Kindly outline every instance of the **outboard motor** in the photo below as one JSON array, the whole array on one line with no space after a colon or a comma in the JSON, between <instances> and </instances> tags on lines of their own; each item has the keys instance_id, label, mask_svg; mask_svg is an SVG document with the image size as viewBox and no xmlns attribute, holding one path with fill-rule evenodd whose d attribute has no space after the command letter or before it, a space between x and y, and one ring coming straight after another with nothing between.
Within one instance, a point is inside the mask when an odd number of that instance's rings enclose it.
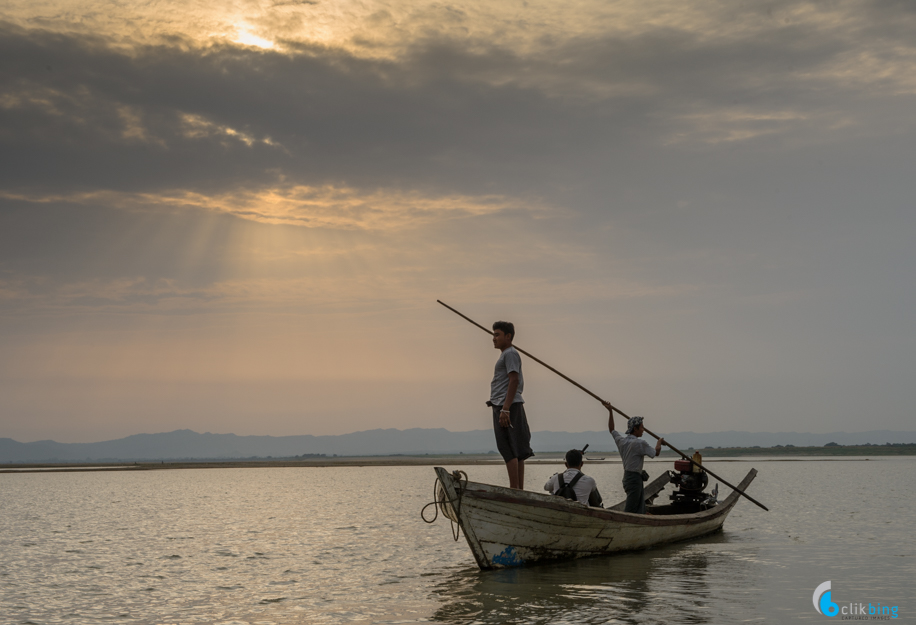
<instances>
[{"instance_id":1,"label":"outboard motor","mask_svg":"<svg viewBox=\"0 0 916 625\"><path fill-rule=\"evenodd\" d=\"M694 510L703 509L710 507L709 496L703 492L708 484L708 475L702 468L693 464L688 460L681 459L675 461L675 471L669 471L671 483L678 488L669 496L674 506L685 508L685 513ZM695 463L702 464L702 457L698 451L692 456Z\"/></svg>"}]
</instances>

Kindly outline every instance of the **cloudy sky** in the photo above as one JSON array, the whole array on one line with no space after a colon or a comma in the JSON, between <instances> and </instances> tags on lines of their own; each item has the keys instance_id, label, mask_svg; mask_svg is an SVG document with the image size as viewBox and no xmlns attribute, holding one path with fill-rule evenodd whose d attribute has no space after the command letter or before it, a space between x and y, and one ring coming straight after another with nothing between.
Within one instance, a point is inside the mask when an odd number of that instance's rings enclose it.
<instances>
[{"instance_id":1,"label":"cloudy sky","mask_svg":"<svg viewBox=\"0 0 916 625\"><path fill-rule=\"evenodd\" d=\"M517 323L517 343L633 414L644 414L656 431L916 429L916 7L905 0L542 1L244 0L217 3L194 0L6 0L0 17L0 437L85 442L180 428L242 434L335 434L381 427L488 428L487 389L496 355L485 334L436 304L439 298L487 325L500 318ZM535 431L603 429L607 413L594 401L529 360L525 365L529 419Z\"/></svg>"}]
</instances>

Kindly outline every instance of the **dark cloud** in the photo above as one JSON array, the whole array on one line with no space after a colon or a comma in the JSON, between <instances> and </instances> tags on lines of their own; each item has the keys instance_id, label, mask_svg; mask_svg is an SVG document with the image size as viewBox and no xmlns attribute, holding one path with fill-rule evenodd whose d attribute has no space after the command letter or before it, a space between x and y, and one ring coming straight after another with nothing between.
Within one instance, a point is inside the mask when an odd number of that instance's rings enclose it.
<instances>
[{"instance_id":1,"label":"dark cloud","mask_svg":"<svg viewBox=\"0 0 916 625\"><path fill-rule=\"evenodd\" d=\"M913 153L909 94L862 91L858 67L836 75L837 65L849 52L848 31L825 4L823 20L785 24L793 3L773 3L748 11L734 9L723 17L721 33L667 27L627 36L583 37L554 43L545 51L523 54L497 44L443 39L416 41L396 60L361 60L341 50L288 42L286 53L222 45L200 48L185 40L126 49L105 38L3 26L0 35L0 158L0 189L54 194L109 189L135 192L186 189L209 193L280 184L332 184L366 188L398 187L428 192L501 193L573 209L580 214L569 231L550 234L568 244L598 236L609 214L648 241L654 254L671 249L764 249L772 237L811 236L827 224L858 224L867 218L860 208L881 194L871 211L900 219L900 205L887 195L904 187ZM84 204L40 212L77 229L98 223L107 237L127 226L110 210L103 216ZM169 217L155 227L174 228L178 239L201 228L183 223L194 218L228 225L228 217ZM214 238L212 272L220 265L219 243ZM887 8L871 29L895 19ZM52 224L45 237L71 227ZM901 43L890 27L886 38ZM876 48L870 39L859 47Z\"/></svg>"},{"instance_id":2,"label":"dark cloud","mask_svg":"<svg viewBox=\"0 0 916 625\"><path fill-rule=\"evenodd\" d=\"M7 163L0 184L7 188L38 186L46 190L108 188L132 190L181 187L204 188L272 181L281 173L307 183L352 180L366 184L391 184L454 171L456 162L435 163L457 152L485 154L493 147L502 150L545 147L558 133L556 114L542 95L514 88L487 89L451 79L405 87L407 69L389 63L362 61L337 53L287 55L229 48L202 50L173 47L142 48L129 55L101 45L98 40L8 28L1 38L6 59L2 90L8 95L2 112L3 148Z\"/></svg>"},{"instance_id":3,"label":"dark cloud","mask_svg":"<svg viewBox=\"0 0 916 625\"><path fill-rule=\"evenodd\" d=\"M522 55L497 45L481 47L451 40L417 42L398 60L361 60L339 50L289 43L285 53L227 46L196 47L187 40L126 50L102 38L23 29L7 24L0 31L3 101L0 111L0 187L52 190L191 188L201 190L272 183L281 176L305 184L342 183L363 187L390 186L462 191L549 194L555 187L584 182L581 172L598 160L614 162L642 149L696 150L727 137L730 127L747 136L807 136L810 141L833 141L826 129L839 116L860 116L847 98L850 86L825 74L844 49L841 37L820 33L814 26L774 27L744 39L707 37L670 28L627 38L573 39L539 56Z\"/></svg>"}]
</instances>

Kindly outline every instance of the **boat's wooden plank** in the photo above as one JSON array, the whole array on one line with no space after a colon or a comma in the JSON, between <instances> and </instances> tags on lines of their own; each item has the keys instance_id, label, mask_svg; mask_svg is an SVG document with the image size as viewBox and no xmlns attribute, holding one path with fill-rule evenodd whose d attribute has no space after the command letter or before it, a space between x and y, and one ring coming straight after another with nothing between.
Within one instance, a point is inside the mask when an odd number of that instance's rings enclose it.
<instances>
[{"instance_id":1,"label":"boat's wooden plank","mask_svg":"<svg viewBox=\"0 0 916 625\"><path fill-rule=\"evenodd\" d=\"M490 556L491 561L498 555L510 551L517 563L527 563L547 559L585 557L623 551L639 550L658 545L687 539L712 533L720 529L724 520L712 520L707 523L687 528L679 532L670 532L663 534L655 534L652 530L634 533L630 531L632 540L614 540L595 542L587 545L581 542L556 543L548 545L526 544L515 536L508 540L501 540L496 536L481 539L481 545Z\"/></svg>"},{"instance_id":2,"label":"boat's wooden plank","mask_svg":"<svg viewBox=\"0 0 916 625\"><path fill-rule=\"evenodd\" d=\"M567 512L579 516L591 516L601 519L640 525L671 525L700 522L706 518L727 514L730 505L741 496L735 490L719 505L704 511L689 514L657 516L628 513L615 510L588 507L550 495L545 495L490 485L485 485L469 482L466 495L511 504L516 504ZM744 491L758 473L752 468L737 488Z\"/></svg>"},{"instance_id":3,"label":"boat's wooden plank","mask_svg":"<svg viewBox=\"0 0 916 625\"><path fill-rule=\"evenodd\" d=\"M555 496L548 501L525 501L510 493L475 491L469 491L465 496L472 496L478 499L496 501L506 505L528 506L568 513L577 516L588 516L604 520L646 526L655 526L660 525L667 526L696 523L713 516L723 513L719 505L706 511L690 514L657 516L649 515L643 515L565 503Z\"/></svg>"},{"instance_id":4,"label":"boat's wooden plank","mask_svg":"<svg viewBox=\"0 0 916 625\"><path fill-rule=\"evenodd\" d=\"M505 514L535 522L556 524L565 527L569 527L572 531L576 531L580 528L599 527L603 526L606 520L600 517L577 514L573 510L563 509L559 510L505 502L489 499L468 497L474 507L483 510L489 510L499 514Z\"/></svg>"},{"instance_id":5,"label":"boat's wooden plank","mask_svg":"<svg viewBox=\"0 0 916 625\"><path fill-rule=\"evenodd\" d=\"M639 526L602 521L586 516L586 524L571 525L562 514L557 514L553 519L537 518L493 506L479 506L482 502L465 503L469 520L477 529L478 538L483 542L489 541L528 547L547 547L568 551L600 552L609 549L609 540L621 543L621 548L638 548L655 543L676 540L698 533L709 531L707 527L723 523L724 519L713 518L700 523L660 526Z\"/></svg>"},{"instance_id":6,"label":"boat's wooden plank","mask_svg":"<svg viewBox=\"0 0 916 625\"><path fill-rule=\"evenodd\" d=\"M481 508L469 505L467 509L470 521L477 527L486 527L490 534L499 534L503 536L524 535L527 541L533 543L547 543L563 541L586 541L596 539L604 528L605 524L598 522L585 527L574 527L564 523L561 517L552 520L538 519L516 515L511 512L492 509Z\"/></svg>"}]
</instances>

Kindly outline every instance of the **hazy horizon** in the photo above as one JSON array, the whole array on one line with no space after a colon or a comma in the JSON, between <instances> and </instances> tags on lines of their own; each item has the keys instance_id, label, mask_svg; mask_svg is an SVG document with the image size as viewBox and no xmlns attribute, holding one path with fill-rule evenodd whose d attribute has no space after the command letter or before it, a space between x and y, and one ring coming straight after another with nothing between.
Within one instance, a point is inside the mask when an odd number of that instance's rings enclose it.
<instances>
[{"instance_id":1,"label":"hazy horizon","mask_svg":"<svg viewBox=\"0 0 916 625\"><path fill-rule=\"evenodd\" d=\"M916 422L916 219L912 165L916 160L916 7L900 2L655 2L582 0L563 6L539 0L524 3L241 0L218 5L99 0L10 0L0 11L0 318L0 438L80 442L115 439L142 430L232 431L240 435L336 434L378 428L444 427L462 431L489 428L488 390L496 354L487 335L435 303L440 299L485 325L504 318L517 324L517 344L661 431L906 429ZM594 400L531 361L523 358L531 430L602 430L607 414Z\"/></svg>"},{"instance_id":2,"label":"hazy horizon","mask_svg":"<svg viewBox=\"0 0 916 625\"><path fill-rule=\"evenodd\" d=\"M112 439L89 441L66 441L53 438L39 439L27 441L4 437L24 444L49 441L66 444L81 443L96 443L116 441L133 436L150 436L183 432L191 432L195 434L202 434L223 435L245 437L271 437L275 438L292 437L314 437L343 436L380 431L392 431L405 432L411 430L424 430L429 431L444 430L449 433L460 434L483 432L490 432L493 428L481 428L470 430L451 430L447 428L429 428L416 427L412 428L376 428L346 432L338 434L313 434L305 433L282 435L258 434L239 434L232 432L198 431L188 428L181 428L173 430L153 432L154 431L136 432ZM842 430L827 430L819 432L803 431L723 430L701 431L686 430L667 433L658 433L662 436L684 434L694 434L698 435L731 433L748 434L800 434L809 435L848 434L852 435L880 431L896 431L871 429L867 430L846 431ZM532 434L579 434L599 432L603 433L607 430L581 430L577 431L557 430L538 430L532 429ZM898 432L916 434L916 430L899 430Z\"/></svg>"}]
</instances>

